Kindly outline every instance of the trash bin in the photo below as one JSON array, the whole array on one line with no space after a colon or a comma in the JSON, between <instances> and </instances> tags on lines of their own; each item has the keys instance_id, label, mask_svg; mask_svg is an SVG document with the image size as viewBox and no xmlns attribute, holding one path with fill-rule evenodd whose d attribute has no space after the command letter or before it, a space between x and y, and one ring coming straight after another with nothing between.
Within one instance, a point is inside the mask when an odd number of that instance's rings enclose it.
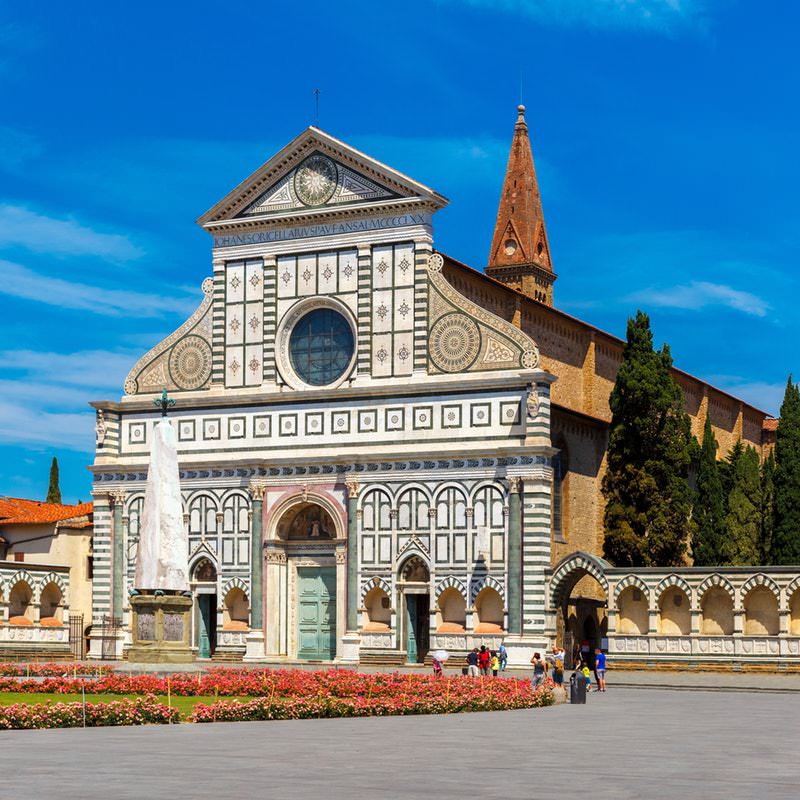
<instances>
[{"instance_id":1,"label":"trash bin","mask_svg":"<svg viewBox=\"0 0 800 800\"><path fill-rule=\"evenodd\" d=\"M571 674L570 681L570 704L578 703L581 704L586 704L586 681L584 677L581 673L576 671Z\"/></svg>"}]
</instances>

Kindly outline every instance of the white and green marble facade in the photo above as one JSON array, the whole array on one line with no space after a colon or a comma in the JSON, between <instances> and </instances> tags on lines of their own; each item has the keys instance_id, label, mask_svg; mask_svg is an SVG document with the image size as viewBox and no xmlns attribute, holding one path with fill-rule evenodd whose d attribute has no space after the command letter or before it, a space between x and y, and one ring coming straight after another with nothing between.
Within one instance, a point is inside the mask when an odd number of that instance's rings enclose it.
<instances>
[{"instance_id":1,"label":"white and green marble facade","mask_svg":"<svg viewBox=\"0 0 800 800\"><path fill-rule=\"evenodd\" d=\"M203 299L195 315L133 366L121 401L98 403L97 455L94 466L95 532L94 624L98 631L105 615L121 618L120 654L130 640L128 603L151 436L159 415L152 402L165 386L178 403L170 416L177 432L191 571L209 563L214 569L193 584L197 595L212 593L216 603L216 651L253 660L302 657L303 581L316 570L326 577L336 635L330 658L356 662L370 653L405 655L408 631L403 602L408 593L425 594L429 618L429 646L458 650L505 638L515 662L526 663L533 649L545 647L545 571L550 562L550 483L549 388L553 377L540 369L536 344L518 329L459 295L445 280L433 245L432 214L447 203L442 196L311 127L198 220L214 236L213 275L203 282ZM313 309L333 309L350 325L354 344L349 364L330 385L308 386L294 368L288 349L295 324ZM324 536L288 537L283 522L313 505L330 521ZM501 630L487 632L477 623L476 602L481 591L495 593L503 607ZM465 609L462 630L442 630L439 601L445 591L460 593ZM226 625L224 598L239 589L250 604L245 628ZM364 597L376 586L388 597L386 628L371 627ZM403 577L411 559L428 574L424 582Z\"/></svg>"}]
</instances>

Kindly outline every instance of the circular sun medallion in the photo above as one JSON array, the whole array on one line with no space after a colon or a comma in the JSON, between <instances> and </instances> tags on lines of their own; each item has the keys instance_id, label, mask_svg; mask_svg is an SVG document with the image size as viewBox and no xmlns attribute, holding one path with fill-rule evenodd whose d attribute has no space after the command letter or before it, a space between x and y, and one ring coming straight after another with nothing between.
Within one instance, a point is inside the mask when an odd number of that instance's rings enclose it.
<instances>
[{"instance_id":1,"label":"circular sun medallion","mask_svg":"<svg viewBox=\"0 0 800 800\"><path fill-rule=\"evenodd\" d=\"M175 345L169 357L169 365L170 373L176 385L182 389L196 389L203 385L210 377L211 369L211 350L207 342L198 336L191 335L186 337Z\"/></svg>"},{"instance_id":2,"label":"circular sun medallion","mask_svg":"<svg viewBox=\"0 0 800 800\"><path fill-rule=\"evenodd\" d=\"M430 355L435 366L444 372L456 372L464 370L471 365L479 353L481 340L479 328L473 320L461 313L450 313L438 320L432 328L430 338Z\"/></svg>"},{"instance_id":3,"label":"circular sun medallion","mask_svg":"<svg viewBox=\"0 0 800 800\"><path fill-rule=\"evenodd\" d=\"M335 163L329 158L320 154L314 154L301 163L296 172L294 178L294 188L298 198L306 205L315 206L323 204L330 199L336 188L338 175Z\"/></svg>"}]
</instances>

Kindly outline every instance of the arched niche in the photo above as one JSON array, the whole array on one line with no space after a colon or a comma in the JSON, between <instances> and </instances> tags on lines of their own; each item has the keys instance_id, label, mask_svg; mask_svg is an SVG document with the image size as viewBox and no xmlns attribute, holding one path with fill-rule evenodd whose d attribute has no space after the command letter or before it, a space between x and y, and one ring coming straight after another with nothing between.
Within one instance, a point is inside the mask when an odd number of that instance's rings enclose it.
<instances>
[{"instance_id":1,"label":"arched niche","mask_svg":"<svg viewBox=\"0 0 800 800\"><path fill-rule=\"evenodd\" d=\"M658 633L662 635L689 635L691 631L691 612L689 599L684 590L678 586L670 586L661 595L659 602Z\"/></svg>"},{"instance_id":2,"label":"arched niche","mask_svg":"<svg viewBox=\"0 0 800 800\"><path fill-rule=\"evenodd\" d=\"M43 589L40 596L40 624L44 626L54 626L62 624L62 618L63 598L62 591L56 583L50 582Z\"/></svg>"},{"instance_id":3,"label":"arched niche","mask_svg":"<svg viewBox=\"0 0 800 800\"><path fill-rule=\"evenodd\" d=\"M12 588L9 593L9 624L14 625L33 625L33 592L29 584L23 580L19 580Z\"/></svg>"},{"instance_id":4,"label":"arched niche","mask_svg":"<svg viewBox=\"0 0 800 800\"><path fill-rule=\"evenodd\" d=\"M713 586L704 593L701 600L701 613L700 632L705 635L732 635L734 630L734 611L733 602L729 592L719 586Z\"/></svg>"},{"instance_id":5,"label":"arched niche","mask_svg":"<svg viewBox=\"0 0 800 800\"><path fill-rule=\"evenodd\" d=\"M765 586L757 586L748 593L744 600L744 635L763 636L777 636L779 632L779 614L777 598L771 589Z\"/></svg>"},{"instance_id":6,"label":"arched niche","mask_svg":"<svg viewBox=\"0 0 800 800\"><path fill-rule=\"evenodd\" d=\"M487 634L494 633L502 633L504 628L504 604L498 591L491 587L485 587L480 591L475 600L475 606L476 620L474 628L475 632Z\"/></svg>"},{"instance_id":7,"label":"arched niche","mask_svg":"<svg viewBox=\"0 0 800 800\"><path fill-rule=\"evenodd\" d=\"M438 633L464 633L466 628L466 601L461 592L451 587L444 590L440 595L437 602L436 624Z\"/></svg>"},{"instance_id":8,"label":"arched niche","mask_svg":"<svg viewBox=\"0 0 800 800\"><path fill-rule=\"evenodd\" d=\"M363 627L364 631L389 631L391 628L391 615L392 611L390 599L387 593L379 586L375 586L368 591L364 599L364 607L366 614L366 620Z\"/></svg>"},{"instance_id":9,"label":"arched niche","mask_svg":"<svg viewBox=\"0 0 800 800\"><path fill-rule=\"evenodd\" d=\"M791 597L789 602L790 620L789 622L790 634L794 636L800 636L800 589L797 589Z\"/></svg>"},{"instance_id":10,"label":"arched niche","mask_svg":"<svg viewBox=\"0 0 800 800\"><path fill-rule=\"evenodd\" d=\"M646 635L649 630L649 611L647 597L640 587L634 586L629 586L621 592L617 601L617 633L627 635Z\"/></svg>"},{"instance_id":11,"label":"arched niche","mask_svg":"<svg viewBox=\"0 0 800 800\"><path fill-rule=\"evenodd\" d=\"M249 603L248 598L244 591L238 587L233 587L226 593L223 603L223 630L249 630Z\"/></svg>"}]
</instances>

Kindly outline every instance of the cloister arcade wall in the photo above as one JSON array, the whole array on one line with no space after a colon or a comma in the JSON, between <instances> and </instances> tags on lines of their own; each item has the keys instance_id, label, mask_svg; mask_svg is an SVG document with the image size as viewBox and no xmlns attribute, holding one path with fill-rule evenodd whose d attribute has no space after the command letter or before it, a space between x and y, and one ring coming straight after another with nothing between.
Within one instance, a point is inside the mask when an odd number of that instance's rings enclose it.
<instances>
[{"instance_id":1,"label":"cloister arcade wall","mask_svg":"<svg viewBox=\"0 0 800 800\"><path fill-rule=\"evenodd\" d=\"M548 635L555 641L560 638L559 616L568 610L573 588L584 575L591 575L605 594L606 635L601 643L617 664L683 663L687 665L708 664L731 668L734 664L794 667L800 670L800 570L796 567L659 568L626 569L614 567L598 557L580 551L565 558L549 572L547 594L549 606L547 616Z\"/></svg>"},{"instance_id":2,"label":"cloister arcade wall","mask_svg":"<svg viewBox=\"0 0 800 800\"><path fill-rule=\"evenodd\" d=\"M69 567L57 567L10 561L0 561L0 657L5 653L41 654L46 657L70 653L69 636Z\"/></svg>"}]
</instances>

